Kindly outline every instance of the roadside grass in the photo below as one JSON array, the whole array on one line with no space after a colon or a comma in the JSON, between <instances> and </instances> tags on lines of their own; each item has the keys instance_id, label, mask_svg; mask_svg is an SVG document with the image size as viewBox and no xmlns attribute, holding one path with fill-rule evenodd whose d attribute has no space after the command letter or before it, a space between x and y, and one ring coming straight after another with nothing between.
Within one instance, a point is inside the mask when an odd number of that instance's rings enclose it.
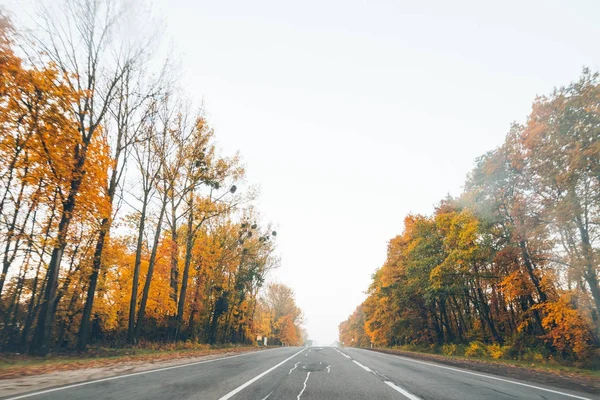
<instances>
[{"instance_id":1,"label":"roadside grass","mask_svg":"<svg viewBox=\"0 0 600 400\"><path fill-rule=\"evenodd\" d=\"M212 346L201 344L191 344L189 342L176 345L166 345L145 343L138 346L118 348L100 347L90 347L88 351L84 353L66 352L52 353L45 357L38 357L15 353L0 353L0 380L20 376L40 374L49 372L108 366L124 362L148 362L196 357L217 354L237 353L261 349L259 347L250 345L240 346L232 345Z\"/></svg>"}]
</instances>

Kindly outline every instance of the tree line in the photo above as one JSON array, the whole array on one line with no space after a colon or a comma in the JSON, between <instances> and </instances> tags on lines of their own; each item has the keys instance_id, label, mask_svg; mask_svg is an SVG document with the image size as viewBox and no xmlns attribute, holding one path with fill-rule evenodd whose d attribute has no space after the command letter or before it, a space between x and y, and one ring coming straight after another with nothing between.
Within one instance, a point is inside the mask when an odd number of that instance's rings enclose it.
<instances>
[{"instance_id":1,"label":"tree line","mask_svg":"<svg viewBox=\"0 0 600 400\"><path fill-rule=\"evenodd\" d=\"M194 107L174 78L170 62L155 59L155 34L136 35L136 13L126 1L75 0L51 4L40 12L34 31L18 32L5 14L0 19L0 237L2 265L0 280L0 349L43 355L54 349L86 349L91 342L114 345L187 340L206 343L253 343L257 336L270 336L276 343L297 344L303 341L302 314L295 303L293 292L283 284L264 285L268 272L280 263L274 252L277 233L270 225L259 224L259 216L253 205L257 190L245 184L244 169L238 155L224 157L216 147L215 136L200 107Z\"/></svg>"},{"instance_id":2,"label":"tree line","mask_svg":"<svg viewBox=\"0 0 600 400\"><path fill-rule=\"evenodd\" d=\"M386 261L373 275L367 298L339 328L341 342L350 346L410 346L439 349L448 354L487 355L498 358L525 358L534 355L563 362L585 363L596 359L600 333L600 77L585 68L579 80L536 99L525 123L512 125L502 145L477 159L460 196L442 199L432 215L409 215L404 219L404 231L389 242Z\"/></svg>"}]
</instances>

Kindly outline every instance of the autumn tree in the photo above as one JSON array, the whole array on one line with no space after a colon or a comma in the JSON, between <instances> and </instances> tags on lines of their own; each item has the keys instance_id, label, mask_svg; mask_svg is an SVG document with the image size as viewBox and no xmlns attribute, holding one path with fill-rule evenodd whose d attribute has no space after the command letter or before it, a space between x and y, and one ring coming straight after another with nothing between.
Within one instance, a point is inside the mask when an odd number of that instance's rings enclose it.
<instances>
[{"instance_id":1,"label":"autumn tree","mask_svg":"<svg viewBox=\"0 0 600 400\"><path fill-rule=\"evenodd\" d=\"M409 216L405 220L403 233L389 242L386 262L374 274L367 298L355 313L340 325L340 341L366 334L376 345L415 345L436 346L443 351L455 352L458 345L471 346L478 351L488 343L495 356L519 357L533 349L564 362L585 362L597 345L598 325L598 240L597 223L599 207L598 196L598 99L599 87L598 76L585 69L579 81L536 99L526 124L513 124L502 145L478 159L459 198L447 198L441 201L431 216Z\"/></svg>"},{"instance_id":2,"label":"autumn tree","mask_svg":"<svg viewBox=\"0 0 600 400\"><path fill-rule=\"evenodd\" d=\"M301 335L300 326L303 322L304 318L303 314L296 304L293 290L287 286L282 284L272 283L267 288L264 300L272 315L272 332L275 338L281 343L289 345L297 345L301 343Z\"/></svg>"},{"instance_id":3,"label":"autumn tree","mask_svg":"<svg viewBox=\"0 0 600 400\"><path fill-rule=\"evenodd\" d=\"M89 343L117 345L184 339L202 342L251 343L256 334L271 335L274 331L289 344L303 340L298 313L274 316L261 296L269 271L280 263L275 251L276 233L270 224L263 224L252 204L257 191L245 182L239 156L225 157L216 146L213 131L204 114L169 77L169 68L151 61L143 29L124 37L122 27L137 27L135 14L126 3L80 0L49 4L35 22L36 28L16 45L14 30L6 18L0 18L0 183L0 239L2 267L0 277L0 341L2 349L24 351L42 355L59 348L85 350Z\"/></svg>"},{"instance_id":4,"label":"autumn tree","mask_svg":"<svg viewBox=\"0 0 600 400\"><path fill-rule=\"evenodd\" d=\"M144 140L142 130L148 126L147 121L151 115L155 114L156 103L167 97L165 85L165 70L160 71L157 77L151 76L145 67L147 61L143 54L139 54L136 60L129 65L117 85L115 101L110 104L109 113L103 126L107 126L105 135L111 149L111 164L104 187L108 203L114 208L117 192L122 185L127 165L127 160L132 152L132 147L137 143ZM102 265L102 259L105 245L108 240L115 213L113 209L112 215L104 216L102 220L95 247L92 269L89 279L89 284L78 337L78 347L80 351L84 351L89 340L90 330L90 321Z\"/></svg>"},{"instance_id":5,"label":"autumn tree","mask_svg":"<svg viewBox=\"0 0 600 400\"><path fill-rule=\"evenodd\" d=\"M339 324L339 339L342 345L356 347L368 347L370 344L370 338L366 333L364 328L365 324L365 313L361 304L347 320Z\"/></svg>"},{"instance_id":6,"label":"autumn tree","mask_svg":"<svg viewBox=\"0 0 600 400\"><path fill-rule=\"evenodd\" d=\"M175 336L177 338L183 323L193 250L197 234L207 221L221 214L230 212L242 199L236 195L237 187L234 183L243 177L244 170L238 165L238 158L227 159L219 157L216 153L216 149L212 141L213 133L204 118L198 116L193 122L184 152L187 161L182 171L186 175L184 195L185 209L184 244L183 269L180 286L178 291Z\"/></svg>"},{"instance_id":7,"label":"autumn tree","mask_svg":"<svg viewBox=\"0 0 600 400\"><path fill-rule=\"evenodd\" d=\"M519 138L520 151L515 155L522 164L521 168L526 176L531 189L531 198L539 205L543 220L551 222L552 230L559 236L563 245L564 257L572 271L571 276L577 280L581 277L585 283L581 288L591 294L594 303L596 316L600 313L599 253L600 245L600 233L597 222L600 217L600 145L600 83L598 74L585 69L579 81L555 90L551 95L538 98L534 104L532 113Z\"/></svg>"},{"instance_id":8,"label":"autumn tree","mask_svg":"<svg viewBox=\"0 0 600 400\"><path fill-rule=\"evenodd\" d=\"M40 14L40 31L35 38L35 43L41 50L41 55L58 68L62 75L65 84L77 97L64 102L73 121L70 127L74 130L72 146L62 146L72 152L60 163L68 169L66 189L61 195L61 207L57 232L48 267L44 296L30 351L35 354L44 354L48 352L54 313L53 307L64 250L68 244L68 235L75 208L90 165L88 156L91 144L102 139L102 125L115 98L119 84L139 54L138 49L114 42L125 15L121 5L113 2L108 3L89 0L62 3L59 7L45 7ZM101 195L106 200L106 192ZM49 168L58 169L57 165Z\"/></svg>"}]
</instances>

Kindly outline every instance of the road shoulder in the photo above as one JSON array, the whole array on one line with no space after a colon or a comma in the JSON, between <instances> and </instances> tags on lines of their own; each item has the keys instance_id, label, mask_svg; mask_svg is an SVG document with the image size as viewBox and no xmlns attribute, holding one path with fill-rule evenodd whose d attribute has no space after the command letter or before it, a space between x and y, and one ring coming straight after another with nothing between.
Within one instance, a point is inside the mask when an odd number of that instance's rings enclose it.
<instances>
[{"instance_id":1,"label":"road shoulder","mask_svg":"<svg viewBox=\"0 0 600 400\"><path fill-rule=\"evenodd\" d=\"M125 375L140 373L155 370L170 368L219 359L252 354L262 350L258 349L234 350L225 350L202 355L168 359L132 360L117 360L105 365L75 369L57 370L50 372L38 374L24 374L20 376L0 380L0 397L13 396L21 394L50 388Z\"/></svg>"},{"instance_id":2,"label":"road shoulder","mask_svg":"<svg viewBox=\"0 0 600 400\"><path fill-rule=\"evenodd\" d=\"M545 384L572 390L595 394L600 394L600 378L566 373L555 373L531 369L524 367L515 365L495 363L482 360L478 360L450 358L435 354L420 353L391 349L362 349L365 350L395 355L430 362L466 369L467 370L490 374L514 379Z\"/></svg>"}]
</instances>

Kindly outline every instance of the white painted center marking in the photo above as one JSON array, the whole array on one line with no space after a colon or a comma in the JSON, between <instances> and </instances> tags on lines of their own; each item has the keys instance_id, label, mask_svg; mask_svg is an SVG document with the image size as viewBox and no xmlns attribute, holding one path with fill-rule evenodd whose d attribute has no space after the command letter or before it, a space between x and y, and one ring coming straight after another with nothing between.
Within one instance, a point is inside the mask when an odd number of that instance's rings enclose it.
<instances>
[{"instance_id":1,"label":"white painted center marking","mask_svg":"<svg viewBox=\"0 0 600 400\"><path fill-rule=\"evenodd\" d=\"M295 370L300 362L297 362L292 369L291 368L288 374L289 375L291 374L293 370Z\"/></svg>"},{"instance_id":2,"label":"white painted center marking","mask_svg":"<svg viewBox=\"0 0 600 400\"><path fill-rule=\"evenodd\" d=\"M269 373L278 367L282 365L304 351L303 349L298 352L265 371L240 386L219 399L220 400L225 400L229 399L242 390L256 381Z\"/></svg>"},{"instance_id":3,"label":"white painted center marking","mask_svg":"<svg viewBox=\"0 0 600 400\"><path fill-rule=\"evenodd\" d=\"M468 371L463 369L450 367L427 362L421 361L416 360L401 356L388 354L384 353L377 353L384 356L393 357L407 361L425 365L458 372L485 378L522 386L557 394L573 398L584 400L591 400L590 398L559 391L515 381L494 376L485 374Z\"/></svg>"},{"instance_id":4,"label":"white painted center marking","mask_svg":"<svg viewBox=\"0 0 600 400\"><path fill-rule=\"evenodd\" d=\"M363 369L368 372L372 372L373 371L369 368L363 365L357 361L355 360L353 360L354 363Z\"/></svg>"},{"instance_id":5,"label":"white painted center marking","mask_svg":"<svg viewBox=\"0 0 600 400\"><path fill-rule=\"evenodd\" d=\"M309 378L310 374L310 372L308 372L305 380L303 386L302 390L300 392L297 397L297 400L301 400L300 399L307 386L307 382Z\"/></svg>"},{"instance_id":6,"label":"white painted center marking","mask_svg":"<svg viewBox=\"0 0 600 400\"><path fill-rule=\"evenodd\" d=\"M342 352L337 349L334 349L343 356L349 359L351 359L351 357Z\"/></svg>"},{"instance_id":7,"label":"white painted center marking","mask_svg":"<svg viewBox=\"0 0 600 400\"><path fill-rule=\"evenodd\" d=\"M407 391L400 387L389 381L387 381L383 382L406 397L411 400L421 400L420 398Z\"/></svg>"}]
</instances>

